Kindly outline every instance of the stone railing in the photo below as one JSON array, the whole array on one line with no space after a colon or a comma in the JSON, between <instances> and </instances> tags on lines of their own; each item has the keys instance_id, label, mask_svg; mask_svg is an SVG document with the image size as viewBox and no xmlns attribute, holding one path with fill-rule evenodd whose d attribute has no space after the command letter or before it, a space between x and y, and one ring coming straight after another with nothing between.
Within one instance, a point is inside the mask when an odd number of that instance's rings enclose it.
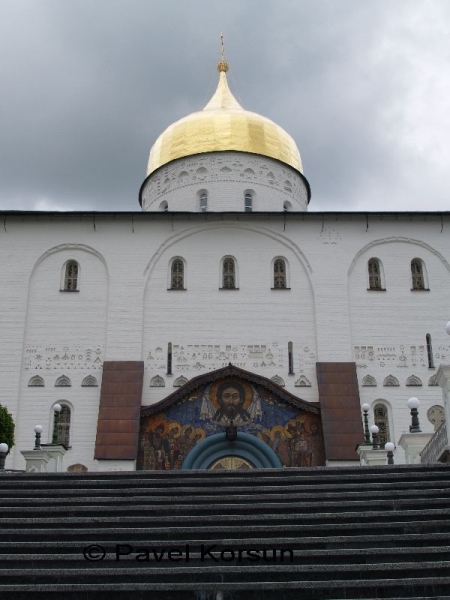
<instances>
[{"instance_id":1,"label":"stone railing","mask_svg":"<svg viewBox=\"0 0 450 600\"><path fill-rule=\"evenodd\" d=\"M425 447L420 454L422 464L430 464L439 462L438 460L446 446L448 445L448 441L446 424L445 420L438 429Z\"/></svg>"}]
</instances>

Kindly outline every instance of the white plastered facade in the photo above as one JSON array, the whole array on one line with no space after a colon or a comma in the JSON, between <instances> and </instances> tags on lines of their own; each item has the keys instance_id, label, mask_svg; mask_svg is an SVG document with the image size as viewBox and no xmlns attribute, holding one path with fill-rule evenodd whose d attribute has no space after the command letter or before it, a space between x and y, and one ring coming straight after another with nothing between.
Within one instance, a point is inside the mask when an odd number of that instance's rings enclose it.
<instances>
[{"instance_id":1,"label":"white plastered facade","mask_svg":"<svg viewBox=\"0 0 450 600\"><path fill-rule=\"evenodd\" d=\"M254 373L283 379L287 390L307 401L319 402L315 362L356 362L361 402L373 407L380 402L389 408L390 437L395 444L411 423L406 401L411 396L419 396L422 431L431 432L434 426L425 418L428 407L442 404L441 388L428 384L441 362L449 362L450 341L443 328L449 317L450 279L450 216L433 214L343 214L270 211L247 213L229 214L230 206L204 214L189 204L197 191L194 186L175 192L180 199L185 192L188 205L177 212L59 214L5 213L0 236L0 304L2 331L0 350L0 403L9 407L17 424L15 449L8 459L11 468L25 468L20 450L32 449L35 424L44 426L43 441L51 441L52 406L57 402L72 407L70 447L63 465L84 464L90 471L100 468L93 458L101 387L82 387L83 380L90 374L101 384L103 360L144 360L143 406L155 403L173 392L179 377L190 378L232 363ZM367 264L372 256L382 261L386 291L368 291ZM62 269L68 260L76 260L80 266L78 292L61 292ZM221 260L228 255L235 259L238 272L238 289L221 289ZM410 263L419 257L426 266L429 290L412 291ZM170 263L175 256L184 259L186 290L170 290ZM281 256L288 267L289 289L273 289L273 262ZM249 181L228 181L226 195L242 200ZM426 334L431 335L434 368L429 367ZM289 374L288 343L293 345L294 374ZM167 348L172 343L172 374L167 376ZM27 386L36 374L44 379L44 387ZM412 374L421 380L422 386L410 387L405 384ZM64 374L72 385L59 388L54 384ZM362 380L368 374L376 380L376 386L364 386ZM382 385L390 374L398 380L399 386ZM109 469L128 468L119 461L110 461ZM396 462L404 462L401 448L396 449ZM277 192L273 192L274 203L282 201Z\"/></svg>"}]
</instances>

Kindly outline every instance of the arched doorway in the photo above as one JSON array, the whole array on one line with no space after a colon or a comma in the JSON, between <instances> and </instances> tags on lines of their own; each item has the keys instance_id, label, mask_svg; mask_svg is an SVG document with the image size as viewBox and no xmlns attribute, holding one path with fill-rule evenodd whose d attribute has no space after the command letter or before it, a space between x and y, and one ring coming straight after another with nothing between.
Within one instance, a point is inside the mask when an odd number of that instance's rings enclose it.
<instances>
[{"instance_id":1,"label":"arched doorway","mask_svg":"<svg viewBox=\"0 0 450 600\"><path fill-rule=\"evenodd\" d=\"M237 438L233 443L227 440L224 433L216 434L208 437L196 445L186 457L181 467L182 470L193 469L212 469L229 468L237 470L255 468L282 468L282 462L270 447L255 436L239 431Z\"/></svg>"}]
</instances>

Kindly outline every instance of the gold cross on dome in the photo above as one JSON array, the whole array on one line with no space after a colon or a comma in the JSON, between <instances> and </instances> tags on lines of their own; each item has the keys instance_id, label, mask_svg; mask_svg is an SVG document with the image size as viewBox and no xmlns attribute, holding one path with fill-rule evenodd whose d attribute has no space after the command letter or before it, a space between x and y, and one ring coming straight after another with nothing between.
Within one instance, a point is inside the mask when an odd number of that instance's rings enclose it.
<instances>
[{"instance_id":1,"label":"gold cross on dome","mask_svg":"<svg viewBox=\"0 0 450 600\"><path fill-rule=\"evenodd\" d=\"M229 66L226 60L225 60L224 39L223 33L222 31L220 35L221 39L221 59L217 65L217 69L219 72L223 72L225 73L229 70Z\"/></svg>"}]
</instances>

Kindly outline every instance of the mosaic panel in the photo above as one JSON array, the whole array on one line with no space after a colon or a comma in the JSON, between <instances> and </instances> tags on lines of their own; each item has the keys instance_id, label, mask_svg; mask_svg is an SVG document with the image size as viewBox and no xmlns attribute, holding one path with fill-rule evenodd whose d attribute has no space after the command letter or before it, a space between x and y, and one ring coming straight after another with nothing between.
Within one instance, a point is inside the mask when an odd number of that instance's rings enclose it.
<instances>
[{"instance_id":1,"label":"mosaic panel","mask_svg":"<svg viewBox=\"0 0 450 600\"><path fill-rule=\"evenodd\" d=\"M240 431L256 436L272 448L285 467L299 467L320 466L325 464L323 437L320 416L300 409L279 399L271 392L262 386L237 378L225 378L200 387L175 404L158 413L142 417L137 465L138 469L161 470L180 469L185 458L195 445L207 437L224 431L232 422Z\"/></svg>"}]
</instances>

